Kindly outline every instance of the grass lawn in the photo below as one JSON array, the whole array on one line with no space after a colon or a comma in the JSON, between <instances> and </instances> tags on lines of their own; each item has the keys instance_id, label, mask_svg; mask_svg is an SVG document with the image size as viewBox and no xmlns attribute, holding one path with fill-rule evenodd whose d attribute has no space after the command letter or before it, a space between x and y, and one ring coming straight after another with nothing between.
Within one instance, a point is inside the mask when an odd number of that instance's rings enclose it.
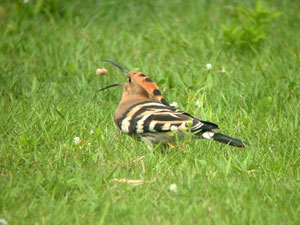
<instances>
[{"instance_id":1,"label":"grass lawn","mask_svg":"<svg viewBox=\"0 0 300 225\"><path fill-rule=\"evenodd\" d=\"M0 219L11 225L22 224L217 224L300 224L300 218L300 57L300 1L266 1L262 2L229 0L149 1L120 0L102 1L91 0L85 1L31 0L27 2L5 0L0 3ZM222 133L250 142L251 146L241 149L203 140L185 140L184 147L187 153L177 148L164 150L160 145L151 150L143 143L120 134L113 122L113 116L122 95L122 88L111 89L100 93L96 91L109 84L126 82L125 75L111 65L100 60L110 59L130 70L140 70L157 83L168 102L178 102L179 108L220 125ZM108 75L100 77L95 76L96 68L106 67L109 71ZM74 144L74 137L79 137L81 141L79 145ZM208 71L205 64L211 64L212 68Z\"/></svg>"}]
</instances>

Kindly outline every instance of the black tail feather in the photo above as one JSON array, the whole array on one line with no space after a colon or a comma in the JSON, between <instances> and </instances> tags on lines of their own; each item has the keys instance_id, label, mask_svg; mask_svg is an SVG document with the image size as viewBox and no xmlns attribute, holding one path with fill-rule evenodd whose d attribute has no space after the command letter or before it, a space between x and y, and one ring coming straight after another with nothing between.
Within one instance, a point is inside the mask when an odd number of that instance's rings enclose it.
<instances>
[{"instance_id":1,"label":"black tail feather","mask_svg":"<svg viewBox=\"0 0 300 225\"><path fill-rule=\"evenodd\" d=\"M198 135L205 139L212 139L219 142L224 144L228 144L232 146L239 147L244 147L247 145L251 145L248 143L243 141L226 135L212 131L213 130L206 130L208 131L203 131L197 134Z\"/></svg>"},{"instance_id":2,"label":"black tail feather","mask_svg":"<svg viewBox=\"0 0 300 225\"><path fill-rule=\"evenodd\" d=\"M226 144L228 144L232 146L239 147L245 147L247 145L251 145L248 143L235 138L219 133L214 132L214 135L212 137L213 140Z\"/></svg>"}]
</instances>

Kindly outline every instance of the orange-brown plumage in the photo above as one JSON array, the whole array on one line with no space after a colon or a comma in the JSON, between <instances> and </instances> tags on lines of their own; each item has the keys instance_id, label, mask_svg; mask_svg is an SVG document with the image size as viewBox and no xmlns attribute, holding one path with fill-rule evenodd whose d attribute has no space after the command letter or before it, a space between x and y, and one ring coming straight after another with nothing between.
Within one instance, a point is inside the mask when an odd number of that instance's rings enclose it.
<instances>
[{"instance_id":1,"label":"orange-brown plumage","mask_svg":"<svg viewBox=\"0 0 300 225\"><path fill-rule=\"evenodd\" d=\"M128 72L126 76L134 80L134 82L144 89L153 99L159 101L157 102L162 102L163 97L157 85L149 78L144 74L140 72ZM165 104L166 102L168 106L168 104L166 101Z\"/></svg>"}]
</instances>

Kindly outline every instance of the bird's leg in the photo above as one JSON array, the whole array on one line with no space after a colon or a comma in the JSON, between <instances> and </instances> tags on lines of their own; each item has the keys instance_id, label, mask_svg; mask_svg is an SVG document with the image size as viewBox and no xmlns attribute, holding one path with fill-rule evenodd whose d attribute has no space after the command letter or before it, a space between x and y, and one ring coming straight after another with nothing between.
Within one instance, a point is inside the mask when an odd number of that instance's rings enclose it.
<instances>
[{"instance_id":1,"label":"bird's leg","mask_svg":"<svg viewBox=\"0 0 300 225\"><path fill-rule=\"evenodd\" d=\"M188 153L190 152L182 147L184 145L182 144L178 146L174 146L173 144L169 143L167 143L168 146L175 149L179 148L181 150L186 153Z\"/></svg>"},{"instance_id":2,"label":"bird's leg","mask_svg":"<svg viewBox=\"0 0 300 225\"><path fill-rule=\"evenodd\" d=\"M190 152L182 147L184 144L182 144L177 147L183 151L183 152L188 153Z\"/></svg>"},{"instance_id":3,"label":"bird's leg","mask_svg":"<svg viewBox=\"0 0 300 225\"><path fill-rule=\"evenodd\" d=\"M170 143L167 143L168 146L172 148L177 148L175 146Z\"/></svg>"}]
</instances>

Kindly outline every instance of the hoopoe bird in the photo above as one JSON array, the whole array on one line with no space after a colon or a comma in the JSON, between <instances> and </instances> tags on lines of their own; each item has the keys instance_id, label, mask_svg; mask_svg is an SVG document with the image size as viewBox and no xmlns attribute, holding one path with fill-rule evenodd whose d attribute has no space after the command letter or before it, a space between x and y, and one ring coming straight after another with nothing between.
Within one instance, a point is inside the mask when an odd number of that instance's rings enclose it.
<instances>
[{"instance_id":1,"label":"hoopoe bird","mask_svg":"<svg viewBox=\"0 0 300 225\"><path fill-rule=\"evenodd\" d=\"M248 143L240 140L214 131L215 129L219 129L219 125L206 121L202 120L186 112L180 110L170 105L163 97L157 85L149 78L141 72L132 72L128 71L121 66L109 60L103 60L117 67L125 73L128 79L128 82L123 84L113 84L98 90L100 91L117 86L123 86L123 94L114 116L114 121L118 128L124 133L138 139L144 138L147 142L153 144L153 143L170 144L175 137L169 134L176 129L179 133L182 131L191 132L195 138L210 139L226 144L237 147L245 147ZM179 135L181 138L185 135Z\"/></svg>"}]
</instances>

